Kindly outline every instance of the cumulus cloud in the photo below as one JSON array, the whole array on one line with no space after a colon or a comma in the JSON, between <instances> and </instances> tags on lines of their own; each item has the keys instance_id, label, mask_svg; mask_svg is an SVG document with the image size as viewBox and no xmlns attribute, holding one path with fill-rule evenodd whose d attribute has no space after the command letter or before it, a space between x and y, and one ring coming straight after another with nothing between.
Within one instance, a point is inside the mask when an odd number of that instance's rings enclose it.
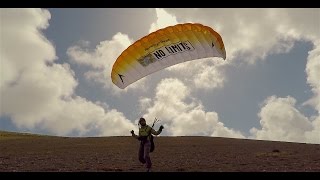
<instances>
[{"instance_id":1,"label":"cumulus cloud","mask_svg":"<svg viewBox=\"0 0 320 180\"><path fill-rule=\"evenodd\" d=\"M221 34L224 41L227 53L227 61L236 61L241 60L248 63L253 63L258 60L264 59L267 55L272 54L288 52L293 46L294 40L305 38L311 40L319 39L319 29L320 25L319 18L320 14L319 9L271 9L267 8L251 9L247 9L243 8L239 9L225 9L221 8L217 9L180 9L166 9L166 11L173 15L178 19L185 22L191 21L205 24L211 27Z\"/></svg>"},{"instance_id":2,"label":"cumulus cloud","mask_svg":"<svg viewBox=\"0 0 320 180\"><path fill-rule=\"evenodd\" d=\"M212 59L183 63L166 69L180 74L179 78L183 78L184 82L188 82L189 85L196 88L211 89L219 87L223 87L224 82L227 80L223 70L225 65L242 63L253 64L259 60L263 60L269 55L273 54L288 53L293 46L295 41L300 40L312 41L314 44L320 37L320 12L318 8L310 9L272 9L268 8L260 9L217 9L212 8L208 9L204 8L200 9L181 8L177 9L156 9L157 17L157 21L152 24L150 31L155 30L155 27L165 27L174 23L197 22L207 25L211 27L221 34L224 42L227 54L227 60L220 62L216 57L212 63Z\"/></svg>"},{"instance_id":3,"label":"cumulus cloud","mask_svg":"<svg viewBox=\"0 0 320 180\"><path fill-rule=\"evenodd\" d=\"M150 29L149 28L149 33L153 32L162 28L164 28L168 26L172 26L178 23L177 18L175 16L168 13L163 9L159 8L156 8L156 12L157 18L156 22L152 23Z\"/></svg>"},{"instance_id":4,"label":"cumulus cloud","mask_svg":"<svg viewBox=\"0 0 320 180\"><path fill-rule=\"evenodd\" d=\"M119 32L110 40L103 41L93 49L89 49L89 42L81 41L77 44L69 48L67 52L72 62L87 66L93 69L85 73L85 77L90 80L93 80L102 84L105 88L110 89L115 93L118 94L122 92L126 92L130 89L137 89L142 87L148 87L144 85L148 79L148 76L137 81L126 88L124 90L120 89L113 84L109 76L114 62L121 53L125 49L135 41L131 39L126 35ZM211 58L203 61L189 63L189 62L180 64L166 69L166 70L173 71L177 77L179 77L189 84L190 83L197 88L210 89L223 86L225 79L220 67L224 65L224 61L212 61ZM178 22L175 16L169 14L163 9L156 9L157 18L156 22L152 23L149 32L152 32L168 26L177 24ZM145 92L147 88L142 88Z\"/></svg>"},{"instance_id":5,"label":"cumulus cloud","mask_svg":"<svg viewBox=\"0 0 320 180\"><path fill-rule=\"evenodd\" d=\"M179 80L177 79L169 78L161 81L157 86L154 99L151 99L152 103L150 105L150 99L145 99L141 101L141 107L148 107L147 109L143 109L146 113L144 116L149 124L153 121L154 117L158 117L165 126L165 131L169 134L175 136L180 136L197 135L204 136L208 135L226 137L244 138L244 136L239 132L229 128L225 127L223 123L219 121L218 113L214 112L206 112L202 104L195 99L191 97L190 89ZM148 106L145 105L147 101Z\"/></svg>"},{"instance_id":6,"label":"cumulus cloud","mask_svg":"<svg viewBox=\"0 0 320 180\"><path fill-rule=\"evenodd\" d=\"M261 129L253 128L250 131L253 138L267 140L283 141L294 142L305 142L320 143L319 132L314 131L319 128L317 120L312 123L311 121L295 108L296 100L292 97L280 98L275 96L271 96L265 100L259 114L260 120Z\"/></svg>"},{"instance_id":7,"label":"cumulus cloud","mask_svg":"<svg viewBox=\"0 0 320 180\"><path fill-rule=\"evenodd\" d=\"M110 41L106 40L107 41L102 41L98 44L94 50L88 49L90 44L90 42L86 41L79 41L78 45L75 45L69 48L68 47L67 53L71 58L70 60L77 63L89 66L90 67L97 69L106 69L111 70L114 62L124 49L126 49L132 42L133 41L129 39L128 35L123 34L119 32L119 33L115 34Z\"/></svg>"},{"instance_id":8,"label":"cumulus cloud","mask_svg":"<svg viewBox=\"0 0 320 180\"><path fill-rule=\"evenodd\" d=\"M175 76L182 80L186 83L195 88L204 89L208 90L219 87L223 87L225 79L222 68L227 63L220 58L208 58L189 62L181 63L167 68L164 70L173 72ZM151 24L151 29L150 27L149 33L165 27L175 25L179 23L193 22L193 20L182 20L178 22L176 16L169 13L164 9L158 8L156 10L157 18L156 22Z\"/></svg>"},{"instance_id":9,"label":"cumulus cloud","mask_svg":"<svg viewBox=\"0 0 320 180\"><path fill-rule=\"evenodd\" d=\"M310 131L305 132L306 140L307 143L315 143L320 144L320 117L319 115L315 117L313 117L311 118L311 122L313 127L314 128Z\"/></svg>"},{"instance_id":10,"label":"cumulus cloud","mask_svg":"<svg viewBox=\"0 0 320 180\"><path fill-rule=\"evenodd\" d=\"M316 41L318 42L315 42L315 48L311 51L309 53L307 64L306 66L307 82L311 87L314 94L314 97L306 102L305 104L308 104L312 106L320 113L320 83L319 79L320 75L320 60L319 62L320 56L320 41Z\"/></svg>"},{"instance_id":11,"label":"cumulus cloud","mask_svg":"<svg viewBox=\"0 0 320 180\"><path fill-rule=\"evenodd\" d=\"M72 62L75 62L79 64L86 65L93 69L85 73L85 78L101 83L106 89L112 89L114 93L118 94L122 92L126 92L130 89L135 89L145 87L149 87L144 85L148 79L148 76L137 81L126 88L124 90L120 89L113 84L109 76L114 62L121 53L124 50L135 41L131 39L126 35L119 32L110 40L103 41L98 45L93 50L89 48L89 43L84 41L80 42L76 45L69 48L67 52ZM219 87L223 87L224 82L226 81L222 67L228 63L218 58L210 58L206 60L203 59L196 62L188 62L179 64L165 69L164 71L168 71L173 72L175 76L180 78L186 83L193 87L208 90ZM155 11L156 12L157 18L155 22L151 24L149 32L152 32L162 28L184 22L178 22L176 17L165 10L157 7ZM146 88L142 90L147 90Z\"/></svg>"},{"instance_id":12,"label":"cumulus cloud","mask_svg":"<svg viewBox=\"0 0 320 180\"><path fill-rule=\"evenodd\" d=\"M141 87L145 87L142 90L146 91L147 89L144 85L148 78L148 77L143 78L132 84L124 89L120 89L113 84L110 78L111 73L113 64L120 54L136 40L130 39L128 35L119 32L114 35L112 39L110 40L101 41L100 44L95 47L95 49L90 49L89 46L90 43L86 41L79 41L79 43L69 48L67 52L72 62L88 66L92 68L91 70L85 73L85 77L90 80L93 80L102 84L106 89L112 89L112 92L119 95L122 92L126 92L130 89L141 89ZM152 32L161 28L163 28L169 25L173 25L177 23L175 17L167 13L162 9L156 9L157 17L158 17L155 23L152 23L149 32Z\"/></svg>"},{"instance_id":13,"label":"cumulus cloud","mask_svg":"<svg viewBox=\"0 0 320 180\"><path fill-rule=\"evenodd\" d=\"M243 62L249 65L264 59L269 55L289 52L297 39L314 42L314 49L309 54L306 66L307 82L310 86L314 95L311 99L307 100L303 105L310 105L319 112L315 117L306 117L296 107L296 99L290 96L283 98L271 95L263 104L259 113L261 128L252 128L250 132L252 138L273 140L320 143L320 80L319 48L320 30L320 9L169 9L156 9L157 19L150 27L149 32L177 23L192 22L198 22L213 27L223 38L227 53L227 61L221 61L217 58L211 58L188 62L173 66L164 70L173 74L177 79L164 79L157 85L154 98L141 97L139 101L141 114L144 114L149 124L156 117L160 118L165 126L165 133L176 136L185 135L204 135L245 138L242 133L227 127L222 123L217 112L207 112L201 103L190 95L194 88L206 89L221 88L227 79L223 70L226 65L236 65ZM78 96L73 92L79 83L75 80L75 74L67 63L59 64L54 62L57 58L54 47L41 32L50 26L48 21L51 17L49 11L38 9L1 9L1 43L0 50L1 60L0 97L1 103L0 116L9 116L17 127L31 129L44 129L59 135L68 135L72 134L83 135L89 134L102 135L121 135L126 134L135 127L122 113L109 107L107 103L93 102ZM127 35L119 32L109 40L101 41L94 49L90 48L89 42L83 41L69 48L67 52L72 63L76 63L89 67L89 71L84 74L87 79L102 83L104 87L116 93L125 92L129 89L141 88L148 78L144 78L122 90L113 85L109 76L112 68L112 64L122 51L134 41Z\"/></svg>"},{"instance_id":14,"label":"cumulus cloud","mask_svg":"<svg viewBox=\"0 0 320 180\"><path fill-rule=\"evenodd\" d=\"M168 68L169 71L173 72L173 74L191 87L193 88L200 89L209 90L215 88L222 88L227 80L224 70L225 65L227 65L226 62L220 59L216 58L207 58L205 59L197 60L176 65Z\"/></svg>"},{"instance_id":15,"label":"cumulus cloud","mask_svg":"<svg viewBox=\"0 0 320 180\"><path fill-rule=\"evenodd\" d=\"M129 36L120 32L113 36L111 40L100 41L100 44L95 47L95 49L89 49L89 42L84 41L80 41L78 44L68 48L67 53L70 58L71 62L77 63L81 65L85 65L91 68L91 69L83 75L89 80L94 80L94 81L102 84L104 88L112 90L116 95L122 92L126 92L128 89L132 89L141 88L145 82L145 79L140 80L123 90L118 88L117 86L113 84L110 77L113 65L113 64L121 53L123 51L134 41L128 37Z\"/></svg>"},{"instance_id":16,"label":"cumulus cloud","mask_svg":"<svg viewBox=\"0 0 320 180\"><path fill-rule=\"evenodd\" d=\"M312 89L314 96L303 104L310 105L318 111L318 115L314 117L306 117L294 107L295 101L294 97L280 98L273 97L266 100L265 105L261 110L260 114L261 122L261 130L252 127L251 133L257 138L272 140L278 140L319 143L320 136L319 131L320 126L319 117L320 97L319 78L320 74L319 55L320 23L319 19L320 15L319 9L269 9L264 9L166 9L166 11L180 21L189 22L189 21L202 23L210 26L217 30L221 35L224 41L227 53L227 58L226 62L233 64L245 63L249 65L264 59L269 55L273 54L288 53L293 46L295 41L311 41L314 45L314 49L310 51L306 66L307 82ZM300 123L302 127L294 125L293 123ZM282 106L282 104L285 108L276 109ZM197 78L201 77L197 72ZM204 83L206 78L202 78ZM279 115L274 117L275 113ZM287 116L291 117L288 120ZM221 84L225 81L224 79Z\"/></svg>"},{"instance_id":17,"label":"cumulus cloud","mask_svg":"<svg viewBox=\"0 0 320 180\"><path fill-rule=\"evenodd\" d=\"M320 143L320 83L319 79L320 75L320 60L319 62L320 56L320 40L315 43L315 49L309 52L308 61L306 66L307 80L308 84L311 86L314 96L310 99L304 103L310 105L316 109L318 113L316 117L311 118L314 129L310 132L306 132L307 142L316 142Z\"/></svg>"},{"instance_id":18,"label":"cumulus cloud","mask_svg":"<svg viewBox=\"0 0 320 180\"><path fill-rule=\"evenodd\" d=\"M85 135L89 133L96 135L123 135L128 134L129 130L133 128L133 124L125 118L123 114L114 109L104 108L99 105L99 103L94 103L76 95L74 91L78 83L75 79L75 75L68 63L59 64L54 62L57 58L53 44L47 40L41 31L49 27L48 21L51 17L49 10L37 9L1 9L1 44L0 48L1 56L1 79L0 83L1 103L0 116L9 116L14 124L19 128L26 128L30 130L41 129L57 135Z\"/></svg>"}]
</instances>

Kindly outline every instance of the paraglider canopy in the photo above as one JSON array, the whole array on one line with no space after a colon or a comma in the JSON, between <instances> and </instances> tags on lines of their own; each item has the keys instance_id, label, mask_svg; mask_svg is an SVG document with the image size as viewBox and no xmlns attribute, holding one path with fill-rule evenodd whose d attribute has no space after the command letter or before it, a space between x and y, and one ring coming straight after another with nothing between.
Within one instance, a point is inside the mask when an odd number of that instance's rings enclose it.
<instances>
[{"instance_id":1,"label":"paraglider canopy","mask_svg":"<svg viewBox=\"0 0 320 180\"><path fill-rule=\"evenodd\" d=\"M112 82L120 88L123 89L129 85L146 76L160 70L170 66L188 61L210 57L220 57L226 60L226 53L223 41L220 35L210 27L195 23L187 23L183 24L179 24L160 29L147 35L135 42L122 52L113 65L111 76Z\"/></svg>"}]
</instances>

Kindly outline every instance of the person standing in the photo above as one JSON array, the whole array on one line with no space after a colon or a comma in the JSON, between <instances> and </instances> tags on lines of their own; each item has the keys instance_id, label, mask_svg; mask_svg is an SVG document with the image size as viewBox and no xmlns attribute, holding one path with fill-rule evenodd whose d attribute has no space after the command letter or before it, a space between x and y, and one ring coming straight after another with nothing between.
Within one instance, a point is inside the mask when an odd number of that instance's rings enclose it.
<instances>
[{"instance_id":1,"label":"person standing","mask_svg":"<svg viewBox=\"0 0 320 180\"><path fill-rule=\"evenodd\" d=\"M146 124L146 122L144 118L142 116L139 120L139 126L140 124L139 131L139 135L136 135L133 130L131 132L132 136L140 141L139 151L138 156L139 160L142 164L146 164L147 172L150 172L152 167L152 163L150 157L151 139L152 134L155 135L159 135L164 127L162 125L160 126L158 131L155 131L153 128Z\"/></svg>"}]
</instances>

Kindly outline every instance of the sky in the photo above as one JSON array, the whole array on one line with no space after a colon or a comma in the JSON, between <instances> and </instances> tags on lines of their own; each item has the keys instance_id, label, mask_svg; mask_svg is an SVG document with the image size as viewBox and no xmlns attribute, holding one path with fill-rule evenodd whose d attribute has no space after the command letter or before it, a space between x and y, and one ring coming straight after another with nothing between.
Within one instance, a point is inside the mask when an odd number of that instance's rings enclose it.
<instances>
[{"instance_id":1,"label":"sky","mask_svg":"<svg viewBox=\"0 0 320 180\"><path fill-rule=\"evenodd\" d=\"M60 136L82 137L95 136L130 136L131 129L138 133L138 119L143 116L150 126L156 118L161 120L153 127L157 130L161 124L165 126L161 136L206 136L320 144L320 9L271 9L267 8L253 9L242 9L238 8L226 9L150 8L126 9L107 8L99 9L74 8L52 9L0 9L1 26L0 61L0 130L37 133ZM168 26L187 22L203 24L212 28L221 35L226 49L226 61L216 57L181 63L153 73L122 90L112 83L110 76L113 64L122 51L147 34Z\"/></svg>"}]
</instances>

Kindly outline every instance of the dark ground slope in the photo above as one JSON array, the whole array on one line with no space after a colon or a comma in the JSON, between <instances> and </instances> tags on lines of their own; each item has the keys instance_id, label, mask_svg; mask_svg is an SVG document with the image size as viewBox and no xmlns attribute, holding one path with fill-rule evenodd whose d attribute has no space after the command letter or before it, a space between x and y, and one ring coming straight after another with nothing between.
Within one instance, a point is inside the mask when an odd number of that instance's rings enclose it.
<instances>
[{"instance_id":1,"label":"dark ground slope","mask_svg":"<svg viewBox=\"0 0 320 180\"><path fill-rule=\"evenodd\" d=\"M154 172L182 172L186 171L193 172L213 172L220 171L224 172L237 171L273 172L276 171L285 172L290 171L303 172L307 171L320 172L320 145L312 144L264 141L210 137L155 137L156 150L151 155ZM10 172L23 171L72 171L81 172L86 171L95 172L100 171L104 172L114 171L118 172L145 171L144 166L139 163L137 157L139 142L131 137L96 137L82 138L60 137L21 134L1 131L0 134L0 171Z\"/></svg>"}]
</instances>

